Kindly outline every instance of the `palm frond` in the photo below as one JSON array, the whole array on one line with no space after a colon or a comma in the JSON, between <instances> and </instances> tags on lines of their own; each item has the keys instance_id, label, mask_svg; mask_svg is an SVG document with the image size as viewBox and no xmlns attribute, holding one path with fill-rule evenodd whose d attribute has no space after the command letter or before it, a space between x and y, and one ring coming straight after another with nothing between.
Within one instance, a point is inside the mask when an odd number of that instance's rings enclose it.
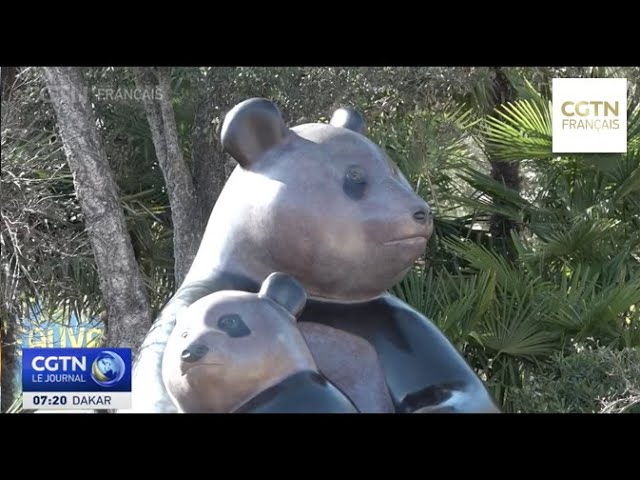
<instances>
[{"instance_id":1,"label":"palm frond","mask_svg":"<svg viewBox=\"0 0 640 480\"><path fill-rule=\"evenodd\" d=\"M504 184L494 179L490 176L471 167L467 166L462 166L458 176L477 190L483 193L500 199L501 203L506 203L517 208L526 208L531 205L526 199L522 198L518 192L504 186Z\"/></svg>"},{"instance_id":2,"label":"palm frond","mask_svg":"<svg viewBox=\"0 0 640 480\"><path fill-rule=\"evenodd\" d=\"M420 312L428 316L428 312L432 311L431 304L434 300L434 296L432 295L434 282L433 271L427 269L423 266L416 266L409 271L403 280L392 288L391 292Z\"/></svg>"},{"instance_id":3,"label":"palm frond","mask_svg":"<svg viewBox=\"0 0 640 480\"><path fill-rule=\"evenodd\" d=\"M623 320L633 306L640 304L640 282L635 284L618 284L610 285L592 297L586 297L582 300L581 309L581 314L579 318L579 329L576 333L576 340L583 341L590 337L609 337L614 343L618 343L621 328L624 328Z\"/></svg>"},{"instance_id":4,"label":"palm frond","mask_svg":"<svg viewBox=\"0 0 640 480\"><path fill-rule=\"evenodd\" d=\"M574 255L581 251L591 251L603 237L607 233L618 225L619 221L612 219L583 218L577 220L574 224L565 229L553 232L546 237L545 242L539 252L539 254L550 259L570 255Z\"/></svg>"},{"instance_id":5,"label":"palm frond","mask_svg":"<svg viewBox=\"0 0 640 480\"><path fill-rule=\"evenodd\" d=\"M628 150L632 150L640 148L640 100L636 100L629 105L627 117L627 138Z\"/></svg>"},{"instance_id":6,"label":"palm frond","mask_svg":"<svg viewBox=\"0 0 640 480\"><path fill-rule=\"evenodd\" d=\"M484 333L480 337L485 348L491 349L498 355L507 355L527 358L548 355L555 350L559 336L557 332L550 331L546 322L555 306L555 302L551 296L545 296L543 288L538 287L523 291L515 291L507 285L497 285L497 294L501 301L493 304L483 324Z\"/></svg>"},{"instance_id":7,"label":"palm frond","mask_svg":"<svg viewBox=\"0 0 640 480\"><path fill-rule=\"evenodd\" d=\"M491 251L483 246L474 243L451 238L441 240L444 245L462 257L470 266L475 271L494 272L498 284L506 286L509 288L517 288L522 282L522 274L508 264L506 259L498 253Z\"/></svg>"},{"instance_id":8,"label":"palm frond","mask_svg":"<svg viewBox=\"0 0 640 480\"><path fill-rule=\"evenodd\" d=\"M545 105L532 100L521 100L497 107L495 115L487 118L483 133L487 140L487 148L490 148L494 157L503 160L518 160L548 158L552 157L552 132L550 110L550 104Z\"/></svg>"},{"instance_id":9,"label":"palm frond","mask_svg":"<svg viewBox=\"0 0 640 480\"><path fill-rule=\"evenodd\" d=\"M625 155L626 165L630 165L633 170L629 171L624 171L622 166L619 168L622 170L621 181L613 193L612 196L614 202L620 202L628 195L640 192L640 144L633 150L628 150L627 154Z\"/></svg>"}]
</instances>

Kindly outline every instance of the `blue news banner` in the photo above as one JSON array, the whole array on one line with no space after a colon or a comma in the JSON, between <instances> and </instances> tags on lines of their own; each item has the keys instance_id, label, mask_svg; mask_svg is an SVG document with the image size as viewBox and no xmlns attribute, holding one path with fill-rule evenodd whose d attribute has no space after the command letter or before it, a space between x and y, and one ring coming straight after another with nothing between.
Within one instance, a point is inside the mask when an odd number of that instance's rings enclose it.
<instances>
[{"instance_id":1,"label":"blue news banner","mask_svg":"<svg viewBox=\"0 0 640 480\"><path fill-rule=\"evenodd\" d=\"M124 348L31 348L23 350L22 384L23 390L23 407L30 409L92 409L131 409L131 350Z\"/></svg>"}]
</instances>

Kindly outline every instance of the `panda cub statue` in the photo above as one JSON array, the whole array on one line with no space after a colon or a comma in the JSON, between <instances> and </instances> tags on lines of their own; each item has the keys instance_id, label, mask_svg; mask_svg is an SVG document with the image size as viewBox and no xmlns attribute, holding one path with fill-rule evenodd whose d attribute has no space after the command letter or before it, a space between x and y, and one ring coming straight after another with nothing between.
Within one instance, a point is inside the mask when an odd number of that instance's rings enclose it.
<instances>
[{"instance_id":1,"label":"panda cub statue","mask_svg":"<svg viewBox=\"0 0 640 480\"><path fill-rule=\"evenodd\" d=\"M272 389L276 395L277 385L286 380L289 386L298 382L316 387L309 389L295 401L300 412L318 410L339 412L360 411L368 413L392 412L392 404L379 367L364 371L354 368L355 364L343 363L356 350L365 355L369 354L371 361L365 364L378 366L373 351L367 351L365 341L360 346L356 337L332 344L333 360L328 363L323 355L323 341L331 332L314 328L312 324L296 325L297 319L304 307L307 297L304 288L293 278L283 273L273 273L263 283L261 289L257 294L238 291L219 291L201 298L186 309L168 341L163 362L163 377L167 390L182 413L221 413L251 411L251 399ZM344 393L331 396L336 405L314 405L314 390L331 389L343 387ZM328 382L318 366L342 372L335 387ZM313 358L314 351L319 361Z\"/></svg>"}]
</instances>

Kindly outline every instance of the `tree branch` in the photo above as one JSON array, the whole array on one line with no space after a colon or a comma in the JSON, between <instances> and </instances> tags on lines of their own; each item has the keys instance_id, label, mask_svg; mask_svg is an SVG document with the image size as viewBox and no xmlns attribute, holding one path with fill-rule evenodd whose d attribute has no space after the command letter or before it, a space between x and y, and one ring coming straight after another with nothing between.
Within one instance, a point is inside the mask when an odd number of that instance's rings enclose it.
<instances>
[{"instance_id":1,"label":"tree branch","mask_svg":"<svg viewBox=\"0 0 640 480\"><path fill-rule=\"evenodd\" d=\"M195 191L190 171L184 159L178 136L174 113L171 103L170 70L165 68L155 70L145 67L133 68L138 88L156 91L155 95L142 95L143 102L154 144L157 158L165 180L172 214L175 263L174 273L177 286L181 285L195 257L201 236L198 229L199 217L193 213L197 211Z\"/></svg>"}]
</instances>

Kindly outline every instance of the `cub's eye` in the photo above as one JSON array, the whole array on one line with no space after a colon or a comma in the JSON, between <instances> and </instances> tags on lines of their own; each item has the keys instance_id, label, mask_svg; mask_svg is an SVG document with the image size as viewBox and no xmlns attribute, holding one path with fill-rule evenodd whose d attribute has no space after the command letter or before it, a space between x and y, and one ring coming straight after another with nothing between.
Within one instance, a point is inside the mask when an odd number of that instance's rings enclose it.
<instances>
[{"instance_id":1,"label":"cub's eye","mask_svg":"<svg viewBox=\"0 0 640 480\"><path fill-rule=\"evenodd\" d=\"M186 331L182 333L181 336L182 338L186 338L188 336L188 332Z\"/></svg>"},{"instance_id":2,"label":"cub's eye","mask_svg":"<svg viewBox=\"0 0 640 480\"><path fill-rule=\"evenodd\" d=\"M364 171L361 167L355 166L351 166L347 171L347 178L351 181L358 184L365 183L365 175Z\"/></svg>"},{"instance_id":3,"label":"cub's eye","mask_svg":"<svg viewBox=\"0 0 640 480\"><path fill-rule=\"evenodd\" d=\"M218 323L218 328L227 333L228 337L241 337L249 335L251 331L243 321L239 315L235 314L227 314L219 318Z\"/></svg>"},{"instance_id":4,"label":"cub's eye","mask_svg":"<svg viewBox=\"0 0 640 480\"><path fill-rule=\"evenodd\" d=\"M365 193L367 186L365 172L363 168L357 165L353 165L347 168L343 184L343 191L351 200L358 200L362 199Z\"/></svg>"},{"instance_id":5,"label":"cub's eye","mask_svg":"<svg viewBox=\"0 0 640 480\"><path fill-rule=\"evenodd\" d=\"M218 327L224 330L227 330L232 328L238 323L239 317L238 315L226 315L222 317L221 317L218 322Z\"/></svg>"}]
</instances>

